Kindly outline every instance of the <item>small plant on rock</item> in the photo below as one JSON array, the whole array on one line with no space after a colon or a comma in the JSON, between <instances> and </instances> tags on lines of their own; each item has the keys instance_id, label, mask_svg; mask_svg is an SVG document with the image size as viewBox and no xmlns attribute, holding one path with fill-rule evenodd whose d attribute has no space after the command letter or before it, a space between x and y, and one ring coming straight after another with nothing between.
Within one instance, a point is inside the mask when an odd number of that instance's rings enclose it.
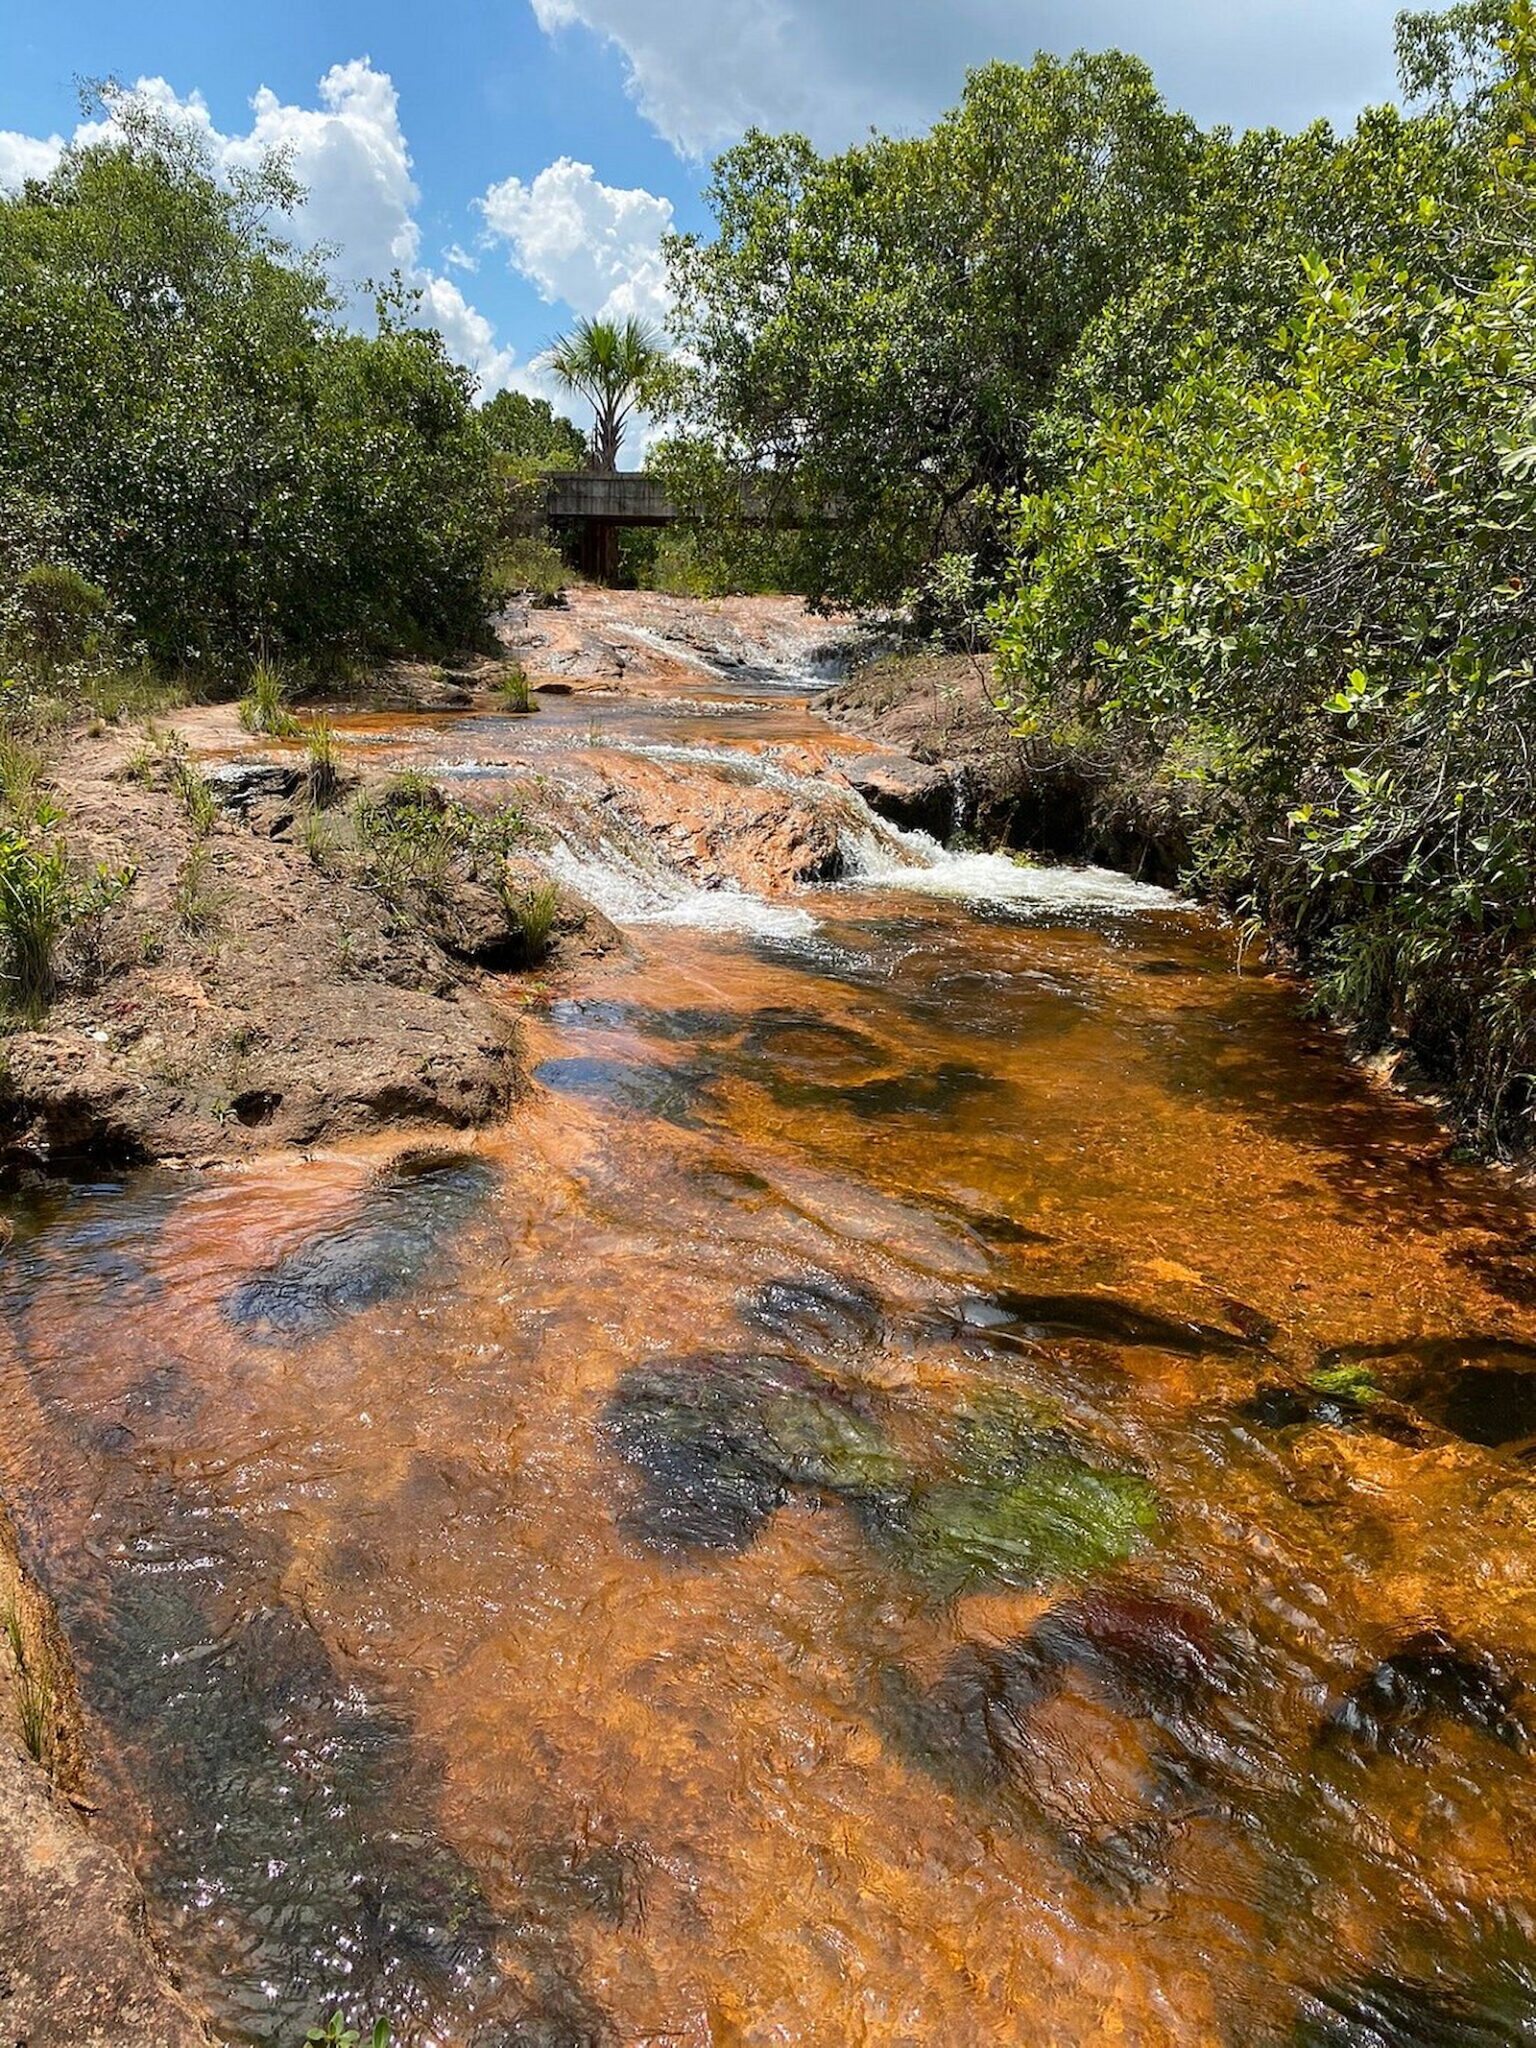
<instances>
[{"instance_id":1,"label":"small plant on rock","mask_svg":"<svg viewBox=\"0 0 1536 2048\"><path fill-rule=\"evenodd\" d=\"M553 881L534 885L508 894L508 910L520 933L526 957L531 961L542 959L549 949L560 905L560 888Z\"/></svg>"},{"instance_id":2,"label":"small plant on rock","mask_svg":"<svg viewBox=\"0 0 1536 2048\"><path fill-rule=\"evenodd\" d=\"M172 893L172 909L179 927L190 937L205 937L219 926L231 893L218 882L211 848L200 843L189 851Z\"/></svg>"},{"instance_id":3,"label":"small plant on rock","mask_svg":"<svg viewBox=\"0 0 1536 2048\"><path fill-rule=\"evenodd\" d=\"M133 882L133 871L99 869L84 879L74 869L63 841L56 839L39 844L15 831L0 833L0 949L8 1006L29 1019L45 1011L57 988L59 955L64 939L73 929L98 922Z\"/></svg>"},{"instance_id":4,"label":"small plant on rock","mask_svg":"<svg viewBox=\"0 0 1536 2048\"><path fill-rule=\"evenodd\" d=\"M323 2026L312 2027L305 2036L305 2042L312 2048L390 2048L392 2036L388 2021L381 2018L376 2020L366 2035L348 2024L342 2014L335 2012Z\"/></svg>"},{"instance_id":5,"label":"small plant on rock","mask_svg":"<svg viewBox=\"0 0 1536 2048\"><path fill-rule=\"evenodd\" d=\"M307 727L307 775L306 796L313 812L323 810L334 801L340 790L341 779L337 761L336 733L325 718L314 718Z\"/></svg>"},{"instance_id":6,"label":"small plant on rock","mask_svg":"<svg viewBox=\"0 0 1536 2048\"><path fill-rule=\"evenodd\" d=\"M520 668L512 668L501 680L498 691L503 710L516 714L532 713L537 708L526 673Z\"/></svg>"},{"instance_id":7,"label":"small plant on rock","mask_svg":"<svg viewBox=\"0 0 1536 2048\"><path fill-rule=\"evenodd\" d=\"M214 830L218 817L218 805L206 779L184 759L177 759L172 770L172 785L198 838L208 837Z\"/></svg>"},{"instance_id":8,"label":"small plant on rock","mask_svg":"<svg viewBox=\"0 0 1536 2048\"><path fill-rule=\"evenodd\" d=\"M249 732L274 737L293 737L302 729L289 707L289 688L286 678L273 664L262 660L253 668L249 692L239 703L239 716L242 727Z\"/></svg>"}]
</instances>

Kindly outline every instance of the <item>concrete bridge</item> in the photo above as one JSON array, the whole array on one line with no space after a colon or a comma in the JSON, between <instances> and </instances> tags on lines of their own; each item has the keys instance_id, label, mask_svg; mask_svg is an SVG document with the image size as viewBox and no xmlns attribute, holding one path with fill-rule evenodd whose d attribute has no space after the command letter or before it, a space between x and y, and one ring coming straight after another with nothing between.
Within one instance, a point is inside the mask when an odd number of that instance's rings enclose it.
<instances>
[{"instance_id":1,"label":"concrete bridge","mask_svg":"<svg viewBox=\"0 0 1536 2048\"><path fill-rule=\"evenodd\" d=\"M575 532L578 544L578 561L583 574L610 583L618 571L618 531L627 526L666 526L681 517L659 480L638 472L562 471L549 473L545 481L544 514L548 524ZM739 486L741 517L750 524L795 517L795 504L774 491L772 479L765 476L760 480L743 480Z\"/></svg>"}]
</instances>

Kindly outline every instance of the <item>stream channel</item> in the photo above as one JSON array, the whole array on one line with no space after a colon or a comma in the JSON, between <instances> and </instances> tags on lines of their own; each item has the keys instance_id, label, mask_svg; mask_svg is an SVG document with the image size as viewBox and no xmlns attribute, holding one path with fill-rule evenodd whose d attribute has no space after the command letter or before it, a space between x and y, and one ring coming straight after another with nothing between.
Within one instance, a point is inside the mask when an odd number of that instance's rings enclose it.
<instances>
[{"instance_id":1,"label":"stream channel","mask_svg":"<svg viewBox=\"0 0 1536 2048\"><path fill-rule=\"evenodd\" d=\"M5 1486L76 1655L112 1833L141 1874L162 1944L229 2040L294 2045L318 2016L387 2017L406 2048L758 2048L1470 2044L1536 2041L1536 1797L1526 1676L1536 1671L1536 1236L1514 1184L1454 1159L1443 1129L1360 1074L1285 981L1235 966L1232 933L1177 898L1119 877L955 850L880 825L824 773L843 743L806 708L811 676L657 660L650 694L549 698L531 722L480 712L341 723L349 744L387 745L428 773L494 782L506 752L574 791L633 775L784 789L842 819L842 875L823 886L701 888L634 824L549 843L543 857L627 931L622 952L519 1004L535 1088L504 1127L400 1162L400 1136L213 1173L48 1184L15 1203L2 1281Z\"/></svg>"}]
</instances>

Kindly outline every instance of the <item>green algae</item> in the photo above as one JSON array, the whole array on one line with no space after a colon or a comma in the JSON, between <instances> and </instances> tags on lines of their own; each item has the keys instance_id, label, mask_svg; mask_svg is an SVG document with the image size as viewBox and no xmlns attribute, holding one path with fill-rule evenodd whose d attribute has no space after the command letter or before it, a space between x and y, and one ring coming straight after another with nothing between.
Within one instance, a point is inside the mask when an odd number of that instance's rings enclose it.
<instances>
[{"instance_id":1,"label":"green algae","mask_svg":"<svg viewBox=\"0 0 1536 2048\"><path fill-rule=\"evenodd\" d=\"M1086 1575L1132 1556L1157 1524L1158 1512L1154 1488L1138 1475L1102 1470L1065 1451L1045 1451L1014 1472L918 1483L888 1524L884 1542L894 1560L913 1577L946 1596L1000 1586L1028 1587Z\"/></svg>"}]
</instances>

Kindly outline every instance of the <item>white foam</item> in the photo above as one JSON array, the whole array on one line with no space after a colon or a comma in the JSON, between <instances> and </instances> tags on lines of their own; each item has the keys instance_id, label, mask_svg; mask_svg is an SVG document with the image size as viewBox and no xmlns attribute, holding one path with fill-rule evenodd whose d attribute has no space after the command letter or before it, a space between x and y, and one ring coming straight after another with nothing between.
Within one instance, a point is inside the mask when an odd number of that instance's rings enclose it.
<instances>
[{"instance_id":1,"label":"white foam","mask_svg":"<svg viewBox=\"0 0 1536 2048\"><path fill-rule=\"evenodd\" d=\"M849 849L851 872L847 886L872 885L943 898L1015 905L1042 913L1091 911L1133 913L1177 908L1180 899L1168 890L1095 866L1037 866L1019 863L998 854L949 850L925 833L884 824Z\"/></svg>"},{"instance_id":2,"label":"white foam","mask_svg":"<svg viewBox=\"0 0 1536 2048\"><path fill-rule=\"evenodd\" d=\"M558 841L544 856L544 863L553 874L620 926L662 925L790 938L804 937L816 930L816 920L804 909L755 896L729 883L713 889L694 887L661 866L643 868L607 840L587 854Z\"/></svg>"}]
</instances>

